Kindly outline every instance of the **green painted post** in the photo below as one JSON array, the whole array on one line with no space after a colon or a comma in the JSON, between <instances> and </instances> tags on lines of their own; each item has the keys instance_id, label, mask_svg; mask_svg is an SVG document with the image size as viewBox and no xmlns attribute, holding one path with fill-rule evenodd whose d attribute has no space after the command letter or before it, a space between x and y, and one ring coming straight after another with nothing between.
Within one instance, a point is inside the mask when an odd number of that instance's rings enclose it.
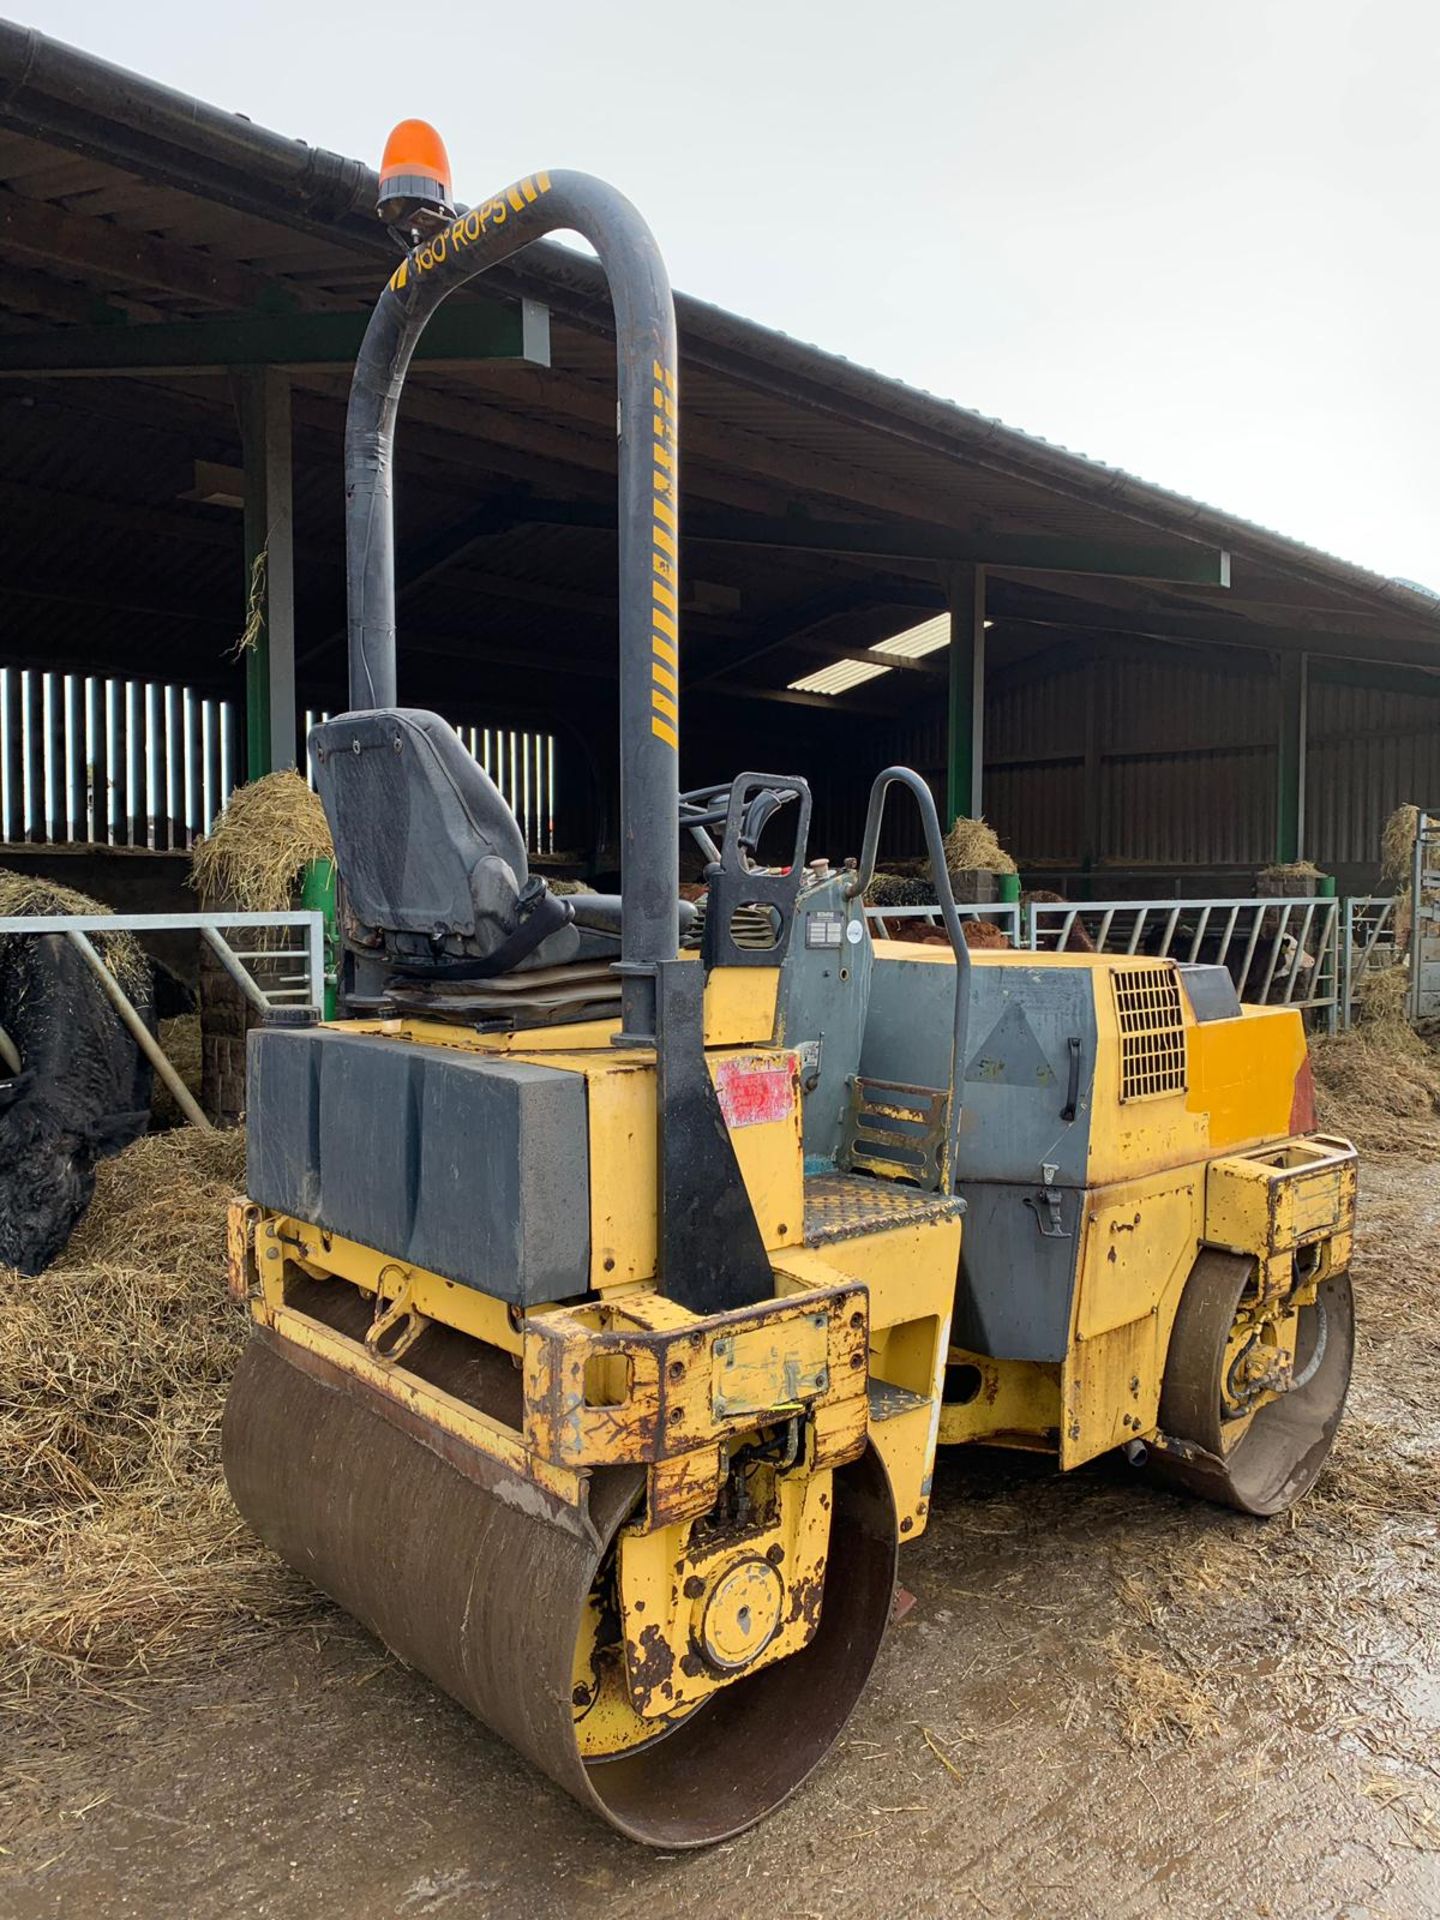
<instances>
[{"instance_id":1,"label":"green painted post","mask_svg":"<svg viewBox=\"0 0 1440 1920\"><path fill-rule=\"evenodd\" d=\"M1276 861L1284 865L1304 858L1306 763L1307 759L1308 655L1304 653L1286 653L1279 655L1279 725L1277 761Z\"/></svg>"},{"instance_id":2,"label":"green painted post","mask_svg":"<svg viewBox=\"0 0 1440 1920\"><path fill-rule=\"evenodd\" d=\"M243 543L244 561L241 631L249 627L253 593L257 590L256 565L267 544L267 505L265 477L262 376L257 368L235 376L233 385L240 420L244 483ZM268 621L264 588L259 587L259 622L244 653L246 708L245 749L245 776L250 782L271 772L271 731Z\"/></svg>"},{"instance_id":3,"label":"green painted post","mask_svg":"<svg viewBox=\"0 0 1440 1920\"><path fill-rule=\"evenodd\" d=\"M242 621L249 626L252 596L258 600L259 619L246 651L246 773L249 780L295 764L295 699L291 419L289 374L276 367L251 368L235 377L244 458L244 593ZM263 568L257 577L256 562L263 555Z\"/></svg>"},{"instance_id":4,"label":"green painted post","mask_svg":"<svg viewBox=\"0 0 1440 1920\"><path fill-rule=\"evenodd\" d=\"M982 811L983 735L985 684L985 568L980 565L961 565L951 571L948 584L951 626L948 702L946 804L946 828L959 816L979 817Z\"/></svg>"},{"instance_id":5,"label":"green painted post","mask_svg":"<svg viewBox=\"0 0 1440 1920\"><path fill-rule=\"evenodd\" d=\"M302 910L320 912L324 920L325 976L323 1000L323 1016L327 1021L335 1018L338 977L338 933L336 867L332 860L322 858L308 862L302 873L300 903Z\"/></svg>"}]
</instances>

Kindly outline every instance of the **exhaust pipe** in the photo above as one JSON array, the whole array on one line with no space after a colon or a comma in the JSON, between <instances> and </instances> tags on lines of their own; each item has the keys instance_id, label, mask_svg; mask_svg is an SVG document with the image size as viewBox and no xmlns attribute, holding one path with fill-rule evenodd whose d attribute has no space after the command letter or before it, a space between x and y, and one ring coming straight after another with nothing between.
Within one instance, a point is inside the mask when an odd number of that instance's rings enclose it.
<instances>
[{"instance_id":1,"label":"exhaust pipe","mask_svg":"<svg viewBox=\"0 0 1440 1920\"><path fill-rule=\"evenodd\" d=\"M622 890L622 1045L654 1044L657 965L678 955L678 803L679 536L677 356L672 292L657 243L627 198L597 179L574 171L531 175L464 213L412 248L394 272L371 317L353 375L345 440L349 695L352 711L396 705L395 553L392 454L400 399L413 352L432 314L450 292L544 235L560 229L576 231L594 247L609 283L616 321L619 416L618 483Z\"/></svg>"}]
</instances>

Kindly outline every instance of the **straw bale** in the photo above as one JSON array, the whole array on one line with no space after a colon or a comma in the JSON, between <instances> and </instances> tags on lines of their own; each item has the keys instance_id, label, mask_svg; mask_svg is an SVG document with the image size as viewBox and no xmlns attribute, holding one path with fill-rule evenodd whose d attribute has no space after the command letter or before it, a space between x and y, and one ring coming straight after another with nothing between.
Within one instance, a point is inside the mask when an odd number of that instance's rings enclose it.
<instances>
[{"instance_id":1,"label":"straw bale","mask_svg":"<svg viewBox=\"0 0 1440 1920\"><path fill-rule=\"evenodd\" d=\"M190 880L206 906L232 905L240 911L273 912L289 909L294 890L304 867L314 859L334 859L334 849L322 802L294 769L269 774L235 790L210 831L197 844L192 855Z\"/></svg>"},{"instance_id":2,"label":"straw bale","mask_svg":"<svg viewBox=\"0 0 1440 1920\"><path fill-rule=\"evenodd\" d=\"M1388 817L1381 834L1382 884L1398 889L1402 886L1408 888L1412 876L1413 850L1418 831L1419 809L1412 803L1402 803Z\"/></svg>"},{"instance_id":3,"label":"straw bale","mask_svg":"<svg viewBox=\"0 0 1440 1920\"><path fill-rule=\"evenodd\" d=\"M35 875L0 868L0 917L34 917L58 915L91 916L112 914L113 908L80 892ZM149 965L139 944L131 934L121 931L111 934L97 934L93 943L127 991L139 991L149 979ZM0 950L8 942L25 936L0 936Z\"/></svg>"},{"instance_id":4,"label":"straw bale","mask_svg":"<svg viewBox=\"0 0 1440 1920\"><path fill-rule=\"evenodd\" d=\"M990 824L982 818L959 816L953 823L944 841L947 866L953 872L973 869L1007 874L1017 872L1015 861L1003 848Z\"/></svg>"}]
</instances>

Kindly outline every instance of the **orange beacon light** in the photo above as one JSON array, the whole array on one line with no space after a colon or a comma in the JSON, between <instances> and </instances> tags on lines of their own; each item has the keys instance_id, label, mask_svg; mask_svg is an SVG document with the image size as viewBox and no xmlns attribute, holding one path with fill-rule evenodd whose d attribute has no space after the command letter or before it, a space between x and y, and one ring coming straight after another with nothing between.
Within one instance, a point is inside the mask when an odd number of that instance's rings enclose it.
<instances>
[{"instance_id":1,"label":"orange beacon light","mask_svg":"<svg viewBox=\"0 0 1440 1920\"><path fill-rule=\"evenodd\" d=\"M434 128L420 119L406 119L397 124L386 141L379 174L380 190L376 214L388 225L411 225L418 215L428 214L440 220L452 217L450 164L443 140Z\"/></svg>"}]
</instances>

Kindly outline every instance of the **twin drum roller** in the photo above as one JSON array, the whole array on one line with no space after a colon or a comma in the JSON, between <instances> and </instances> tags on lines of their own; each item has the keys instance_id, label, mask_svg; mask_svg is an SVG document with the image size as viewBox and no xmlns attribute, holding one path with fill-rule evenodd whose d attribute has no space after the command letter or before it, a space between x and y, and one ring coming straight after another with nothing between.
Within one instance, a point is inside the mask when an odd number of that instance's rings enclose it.
<instances>
[{"instance_id":1,"label":"twin drum roller","mask_svg":"<svg viewBox=\"0 0 1440 1920\"><path fill-rule=\"evenodd\" d=\"M968 951L959 927L930 789L896 767L875 781L858 866L807 860L810 796L803 777L754 773L682 796L677 775L679 416L672 296L655 241L628 201L586 175L536 174L460 215L424 156L387 165L381 212L414 241L376 305L353 377L346 444L351 709L310 735L343 887L345 1014L333 1023L281 1012L251 1037L247 1198L231 1212L229 1278L255 1320L224 1415L225 1471L240 1512L275 1551L605 1821L655 1847L696 1847L739 1832L793 1792L838 1736L879 1654L901 1546L926 1527L937 1445L985 1442L1049 1452L1063 1469L1122 1448L1143 1472L1259 1515L1282 1511L1310 1486L1332 1443L1351 1368L1354 1148L1317 1132L1300 1014L1241 1005L1224 970L1139 957ZM392 456L397 409L414 344L445 295L545 233L578 230L599 254L614 300L620 406L619 507L622 893L556 898L527 868L524 840L502 796L439 717L396 705ZM949 950L872 941L863 912L887 795L898 786L918 805ZM679 835L702 847L708 890L699 909L679 900Z\"/></svg>"}]
</instances>

